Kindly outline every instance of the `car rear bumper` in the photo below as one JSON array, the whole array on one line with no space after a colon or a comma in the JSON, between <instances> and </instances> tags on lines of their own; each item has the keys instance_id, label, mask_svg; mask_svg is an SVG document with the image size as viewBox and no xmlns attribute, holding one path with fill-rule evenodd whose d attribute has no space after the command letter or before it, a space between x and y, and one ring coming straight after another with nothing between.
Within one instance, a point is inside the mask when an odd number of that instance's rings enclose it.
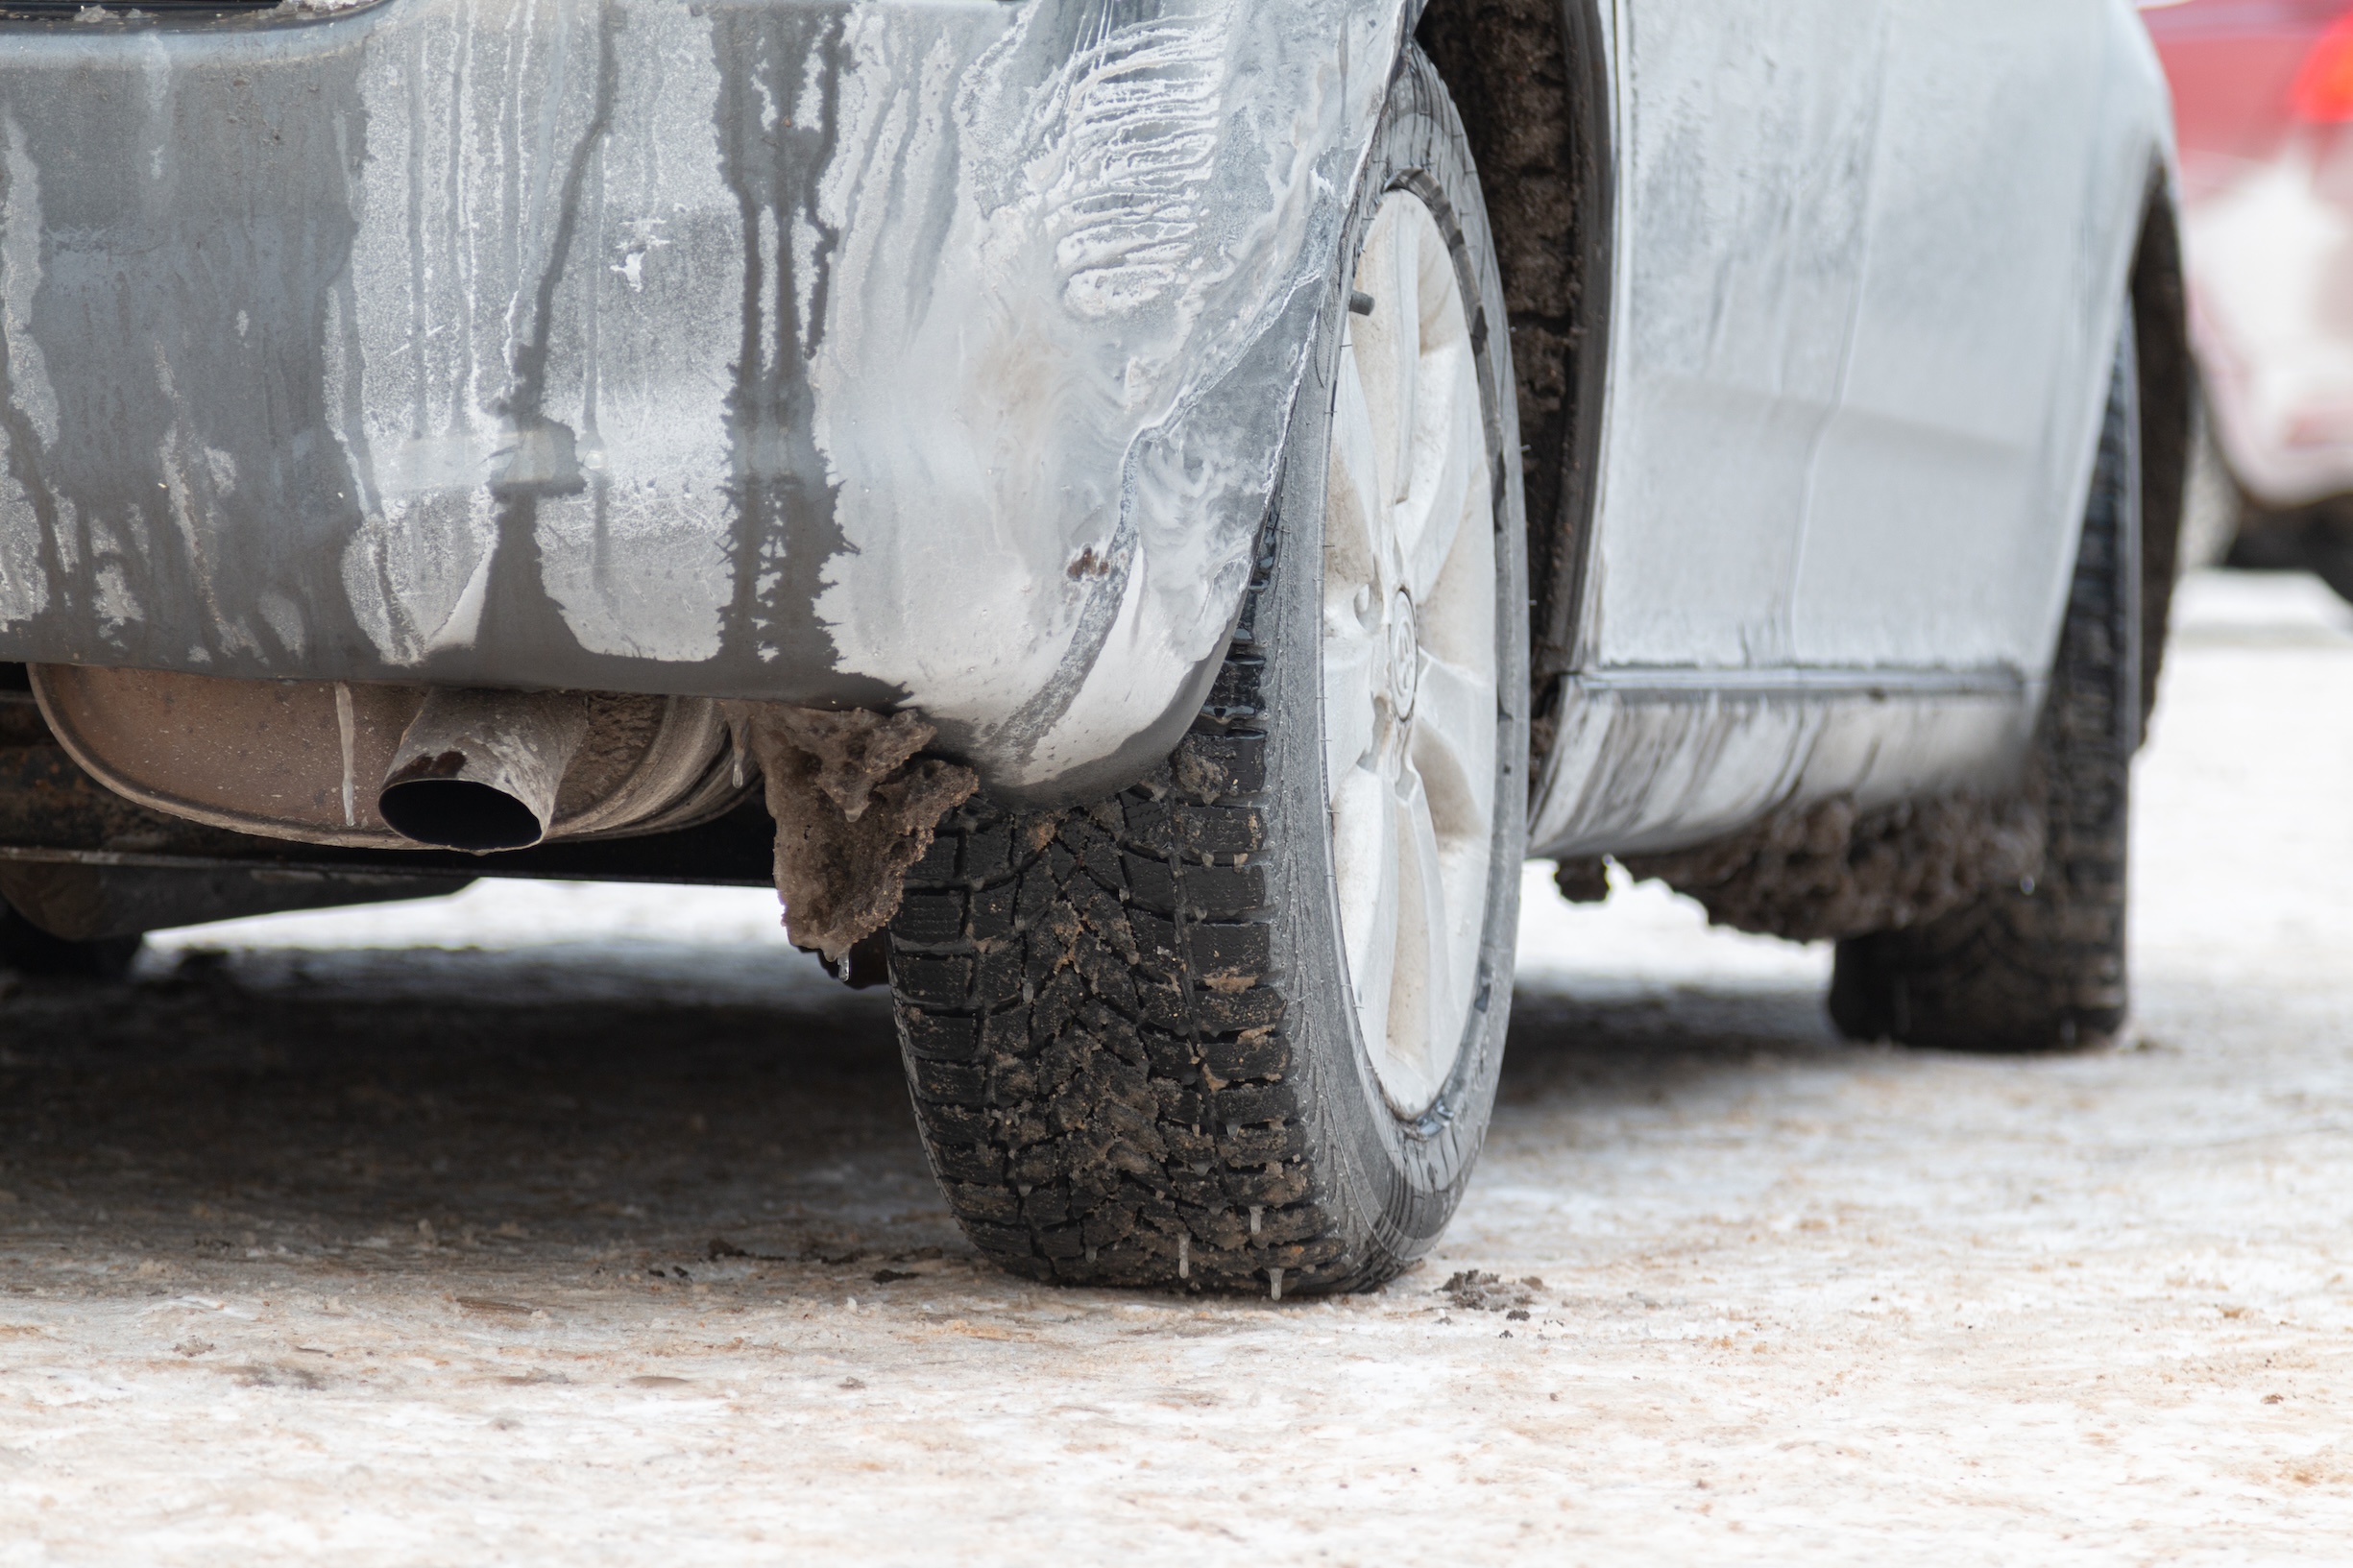
<instances>
[{"instance_id":1,"label":"car rear bumper","mask_svg":"<svg viewBox=\"0 0 2353 1568\"><path fill-rule=\"evenodd\" d=\"M345 14L7 27L0 53L0 659L141 666L225 675L569 688L920 708L1000 789L1054 791L1181 722L1238 605L1360 158L1397 44L1391 0L1113 5L1104 1L390 0Z\"/></svg>"}]
</instances>

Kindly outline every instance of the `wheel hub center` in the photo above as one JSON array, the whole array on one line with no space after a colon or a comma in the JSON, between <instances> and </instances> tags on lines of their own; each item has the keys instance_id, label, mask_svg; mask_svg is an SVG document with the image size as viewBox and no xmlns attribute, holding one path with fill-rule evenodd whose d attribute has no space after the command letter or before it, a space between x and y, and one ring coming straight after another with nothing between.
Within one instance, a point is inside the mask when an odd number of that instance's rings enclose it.
<instances>
[{"instance_id":1,"label":"wheel hub center","mask_svg":"<svg viewBox=\"0 0 2353 1568\"><path fill-rule=\"evenodd\" d=\"M1395 596L1390 623L1389 648L1391 688L1395 712L1400 720L1411 715L1416 696L1419 671L1419 647L1414 607L1410 596L1400 589Z\"/></svg>"}]
</instances>

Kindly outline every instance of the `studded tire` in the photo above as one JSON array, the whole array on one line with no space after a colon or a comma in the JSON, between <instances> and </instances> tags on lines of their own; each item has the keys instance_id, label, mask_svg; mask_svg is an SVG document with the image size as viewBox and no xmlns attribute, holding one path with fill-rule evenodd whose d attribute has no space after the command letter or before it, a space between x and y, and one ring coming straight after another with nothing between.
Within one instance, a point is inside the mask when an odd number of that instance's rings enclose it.
<instances>
[{"instance_id":1,"label":"studded tire","mask_svg":"<svg viewBox=\"0 0 2353 1568\"><path fill-rule=\"evenodd\" d=\"M1113 798L1064 810L1023 811L978 799L945 821L889 929L891 977L906 1066L922 1137L952 1211L981 1251L1017 1273L1059 1282L1291 1293L1371 1288L1405 1267L1436 1241L1460 1198L1489 1122L1507 1022L1525 813L1526 580L1512 374L1492 247L1461 126L1433 68L1409 45L1394 80L1344 256L1355 256L1380 196L1410 185L1440 220L1470 323L1492 484L1498 665L1497 793L1472 1010L1440 1098L1410 1120L1393 1112L1373 1075L1348 986L1326 808L1322 709L1322 546L1332 388L1353 270L1337 273L1295 418L1283 473L1230 647L1199 717L1167 763Z\"/></svg>"},{"instance_id":2,"label":"studded tire","mask_svg":"<svg viewBox=\"0 0 2353 1568\"><path fill-rule=\"evenodd\" d=\"M1981 1051L2029 1051L2093 1045L2116 1038L2127 1018L2126 908L2131 761L2142 734L2140 448L2135 363L2128 324L2111 385L2066 615L2026 785L2047 823L2042 871L2028 881L2001 887L1920 927L1847 939L1837 944L1829 1007L1834 1024L1851 1038Z\"/></svg>"}]
</instances>

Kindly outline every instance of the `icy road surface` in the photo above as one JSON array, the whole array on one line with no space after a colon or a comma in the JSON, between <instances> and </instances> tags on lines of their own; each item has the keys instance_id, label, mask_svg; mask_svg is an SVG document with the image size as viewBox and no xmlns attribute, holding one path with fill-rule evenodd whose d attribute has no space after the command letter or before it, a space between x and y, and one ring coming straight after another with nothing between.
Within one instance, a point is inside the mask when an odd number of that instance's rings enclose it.
<instances>
[{"instance_id":1,"label":"icy road surface","mask_svg":"<svg viewBox=\"0 0 2353 1568\"><path fill-rule=\"evenodd\" d=\"M1573 911L1532 870L1511 1057L1487 1162L1443 1251L1376 1296L1279 1305L1036 1289L980 1266L950 1226L915 1146L882 999L843 992L785 947L764 894L506 884L436 904L243 923L158 939L134 989L93 996L16 989L0 1022L0 1566L54 1563L1442 1562L2071 1562L2341 1559L2353 1524L2353 620L2310 579L2211 576L2192 584L2141 785L2137 1048L2045 1060L1988 1060L1843 1046L1822 1022L1828 952L1705 931L1694 909L1649 888Z\"/></svg>"}]
</instances>

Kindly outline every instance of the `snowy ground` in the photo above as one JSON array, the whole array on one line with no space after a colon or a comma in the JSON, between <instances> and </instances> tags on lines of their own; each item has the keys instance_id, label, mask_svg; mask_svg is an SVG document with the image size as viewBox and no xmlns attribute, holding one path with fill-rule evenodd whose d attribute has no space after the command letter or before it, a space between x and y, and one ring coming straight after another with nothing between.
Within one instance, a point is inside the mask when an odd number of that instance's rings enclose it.
<instances>
[{"instance_id":1,"label":"snowy ground","mask_svg":"<svg viewBox=\"0 0 2353 1568\"><path fill-rule=\"evenodd\" d=\"M2026 1062L1845 1047L1821 1019L1828 953L1704 930L1694 909L1649 887L1573 910L1533 871L1504 1098L1476 1189L1437 1259L1372 1297L1280 1305L1039 1290L990 1272L958 1241L922 1170L880 998L844 992L784 946L764 893L503 884L430 904L238 923L158 939L134 989L90 998L19 988L0 1008L0 1564L89 1563L1335 1561L2246 1561L2342 1557L2353 1514L2353 618L2308 579L2211 576L2191 584L2142 787L2136 914L2142 1039L2132 1049ZM1520 1283L1483 1302L1442 1288L1465 1268Z\"/></svg>"}]
</instances>

